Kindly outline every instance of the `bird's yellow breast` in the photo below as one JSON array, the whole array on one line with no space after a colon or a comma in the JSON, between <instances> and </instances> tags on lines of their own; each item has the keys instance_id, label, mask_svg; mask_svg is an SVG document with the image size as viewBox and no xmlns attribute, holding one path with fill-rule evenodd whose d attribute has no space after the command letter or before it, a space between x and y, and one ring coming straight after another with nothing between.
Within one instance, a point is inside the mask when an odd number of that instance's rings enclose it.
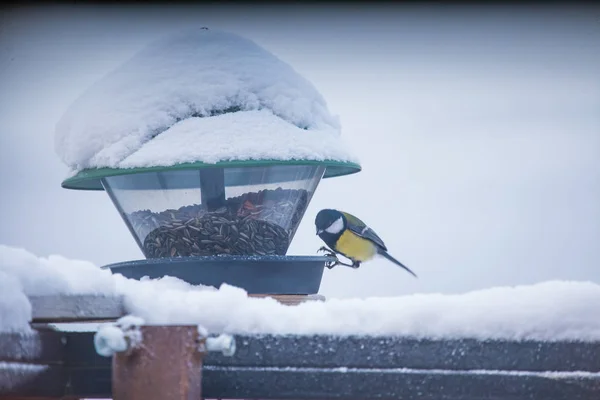
<instances>
[{"instance_id":1,"label":"bird's yellow breast","mask_svg":"<svg viewBox=\"0 0 600 400\"><path fill-rule=\"evenodd\" d=\"M366 261L374 257L377 252L376 246L370 241L360 237L349 230L345 230L336 243L336 249L347 257L359 261Z\"/></svg>"}]
</instances>

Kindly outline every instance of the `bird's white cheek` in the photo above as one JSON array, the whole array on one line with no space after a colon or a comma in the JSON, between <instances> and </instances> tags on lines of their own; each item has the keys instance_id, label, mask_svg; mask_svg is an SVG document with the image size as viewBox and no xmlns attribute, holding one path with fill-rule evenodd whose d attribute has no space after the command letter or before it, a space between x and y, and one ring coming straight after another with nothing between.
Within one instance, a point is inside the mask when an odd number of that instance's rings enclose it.
<instances>
[{"instance_id":1,"label":"bird's white cheek","mask_svg":"<svg viewBox=\"0 0 600 400\"><path fill-rule=\"evenodd\" d=\"M344 227L343 221L342 217L340 217L329 226L325 231L331 234L336 234L342 231Z\"/></svg>"}]
</instances>

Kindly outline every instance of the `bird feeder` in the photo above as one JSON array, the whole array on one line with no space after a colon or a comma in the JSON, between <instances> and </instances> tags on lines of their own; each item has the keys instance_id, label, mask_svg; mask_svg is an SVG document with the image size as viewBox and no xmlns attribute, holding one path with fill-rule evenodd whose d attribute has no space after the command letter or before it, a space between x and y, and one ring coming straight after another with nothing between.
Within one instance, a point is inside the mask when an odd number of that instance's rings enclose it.
<instances>
[{"instance_id":1,"label":"bird feeder","mask_svg":"<svg viewBox=\"0 0 600 400\"><path fill-rule=\"evenodd\" d=\"M88 97L81 100L61 127L65 133L59 144L69 150L64 157L76 164L92 164L65 180L61 187L69 189L106 191L145 257L141 260L112 264L107 268L131 278L174 276L192 283L217 286L226 283L241 287L252 293L317 294L327 256L287 256L288 249L321 179L360 172L358 163L347 158L326 156L340 153L339 135L321 97L312 86L288 66L255 44L234 35L198 29L190 34L176 35L160 45L153 45L94 87ZM242 157L230 148L240 150ZM102 158L111 160L102 165Z\"/></svg>"},{"instance_id":2,"label":"bird feeder","mask_svg":"<svg viewBox=\"0 0 600 400\"><path fill-rule=\"evenodd\" d=\"M286 286L305 287L304 291L317 291L326 257L300 256L285 257L299 225L321 179L351 174L360 171L359 165L342 162L308 160L292 161L252 160L221 162L214 165L199 162L159 168L112 169L108 168L83 171L61 183L63 188L86 190L105 190L148 261L118 264L111 266L117 271L133 277L174 275L196 284L234 283L259 292L269 291L267 286ZM253 269L232 268L226 269L227 265L242 266L252 261L257 267ZM303 286L302 275L312 275L313 279ZM251 278L258 270L262 270L258 280ZM279 268L287 279L274 272ZM274 274L268 279L270 270Z\"/></svg>"},{"instance_id":3,"label":"bird feeder","mask_svg":"<svg viewBox=\"0 0 600 400\"><path fill-rule=\"evenodd\" d=\"M200 162L163 168L106 169L83 171L62 183L63 188L105 190L120 214L144 255L148 258L229 255L252 256L285 255L301 220L322 177L334 177L358 171L358 166L348 163L307 160L290 162L262 160L222 162L211 166Z\"/></svg>"}]
</instances>

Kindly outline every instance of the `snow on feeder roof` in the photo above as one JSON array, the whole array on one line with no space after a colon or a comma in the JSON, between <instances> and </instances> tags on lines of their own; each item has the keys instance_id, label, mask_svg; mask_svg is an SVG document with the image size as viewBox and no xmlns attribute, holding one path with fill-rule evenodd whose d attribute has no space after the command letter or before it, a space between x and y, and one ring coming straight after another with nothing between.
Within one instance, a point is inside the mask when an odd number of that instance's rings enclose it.
<instances>
[{"instance_id":1,"label":"snow on feeder roof","mask_svg":"<svg viewBox=\"0 0 600 400\"><path fill-rule=\"evenodd\" d=\"M245 162L249 165L318 163L326 167L324 177L343 175L360 171L358 159L350 152L340 137L339 120L329 112L325 100L312 84L302 77L289 65L251 41L234 34L206 28L197 28L182 31L153 42L91 87L76 100L57 124L55 146L60 157L72 170L72 176L63 183L65 188L102 190L99 177L161 169L165 167L192 168L214 163Z\"/></svg>"},{"instance_id":2,"label":"snow on feeder roof","mask_svg":"<svg viewBox=\"0 0 600 400\"><path fill-rule=\"evenodd\" d=\"M322 95L290 66L251 41L233 34L204 28L182 31L154 42L92 86L69 108L56 127L56 149L62 159L73 171L73 175L62 183L64 188L106 190L147 259L224 255L239 256L284 256L321 178L360 172L360 166L341 140L339 120L331 114ZM321 275L315 275L311 291L317 290ZM324 264L323 260L307 260L303 261Z\"/></svg>"}]
</instances>

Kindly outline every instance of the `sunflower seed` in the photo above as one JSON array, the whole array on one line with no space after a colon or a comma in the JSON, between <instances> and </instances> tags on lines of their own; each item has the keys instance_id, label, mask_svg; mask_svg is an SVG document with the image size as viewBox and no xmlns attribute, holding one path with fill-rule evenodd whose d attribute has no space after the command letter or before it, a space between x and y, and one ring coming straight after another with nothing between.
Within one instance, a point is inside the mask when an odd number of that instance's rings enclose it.
<instances>
[{"instance_id":1,"label":"sunflower seed","mask_svg":"<svg viewBox=\"0 0 600 400\"><path fill-rule=\"evenodd\" d=\"M285 254L290 243L290 238L295 231L304 213L309 197L308 192L303 190L289 190L277 189L245 194L235 198L228 198L224 206L215 211L207 211L203 205L184 206L176 210L171 209L155 213L148 210L136 211L125 216L142 242L146 258L200 256L223 254L249 255Z\"/></svg>"}]
</instances>

